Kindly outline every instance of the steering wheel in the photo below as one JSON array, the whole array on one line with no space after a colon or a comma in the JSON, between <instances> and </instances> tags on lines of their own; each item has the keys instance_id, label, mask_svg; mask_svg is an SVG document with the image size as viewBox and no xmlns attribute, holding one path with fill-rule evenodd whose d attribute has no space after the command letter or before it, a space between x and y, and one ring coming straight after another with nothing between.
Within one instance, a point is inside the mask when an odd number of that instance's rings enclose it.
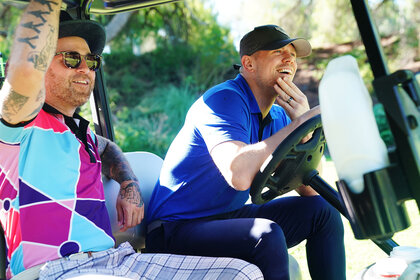
<instances>
[{"instance_id":1,"label":"steering wheel","mask_svg":"<svg viewBox=\"0 0 420 280\"><path fill-rule=\"evenodd\" d=\"M256 204L263 204L279 196L295 189L302 185L306 177L311 174L317 167L320 161L324 151L326 140L322 128L321 115L316 115L299 126L282 141L276 149L273 154L268 157L256 175L251 185L250 191L252 202ZM301 143L301 140L312 131L313 133L311 139L305 143Z\"/></svg>"}]
</instances>

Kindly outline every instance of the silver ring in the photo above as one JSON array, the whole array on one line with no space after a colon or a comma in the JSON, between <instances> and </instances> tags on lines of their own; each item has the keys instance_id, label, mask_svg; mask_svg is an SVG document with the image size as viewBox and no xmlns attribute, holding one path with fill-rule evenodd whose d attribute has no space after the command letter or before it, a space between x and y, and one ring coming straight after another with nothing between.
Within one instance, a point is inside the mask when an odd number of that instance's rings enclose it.
<instances>
[{"instance_id":1,"label":"silver ring","mask_svg":"<svg viewBox=\"0 0 420 280\"><path fill-rule=\"evenodd\" d=\"M293 97L291 97L285 102L288 104L293 100L294 100Z\"/></svg>"}]
</instances>

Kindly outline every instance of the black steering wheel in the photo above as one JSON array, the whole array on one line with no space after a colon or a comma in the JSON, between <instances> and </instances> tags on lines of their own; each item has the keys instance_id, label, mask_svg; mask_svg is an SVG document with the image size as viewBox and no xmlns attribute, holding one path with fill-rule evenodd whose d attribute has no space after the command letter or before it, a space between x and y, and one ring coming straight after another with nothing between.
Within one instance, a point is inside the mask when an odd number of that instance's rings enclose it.
<instances>
[{"instance_id":1,"label":"black steering wheel","mask_svg":"<svg viewBox=\"0 0 420 280\"><path fill-rule=\"evenodd\" d=\"M317 167L320 161L324 151L326 140L322 128L321 115L316 115L299 126L281 142L272 155L267 158L253 180L250 191L252 202L256 204L263 204L273 199L278 196L293 190L302 185L305 178L311 174ZM312 131L313 133L311 140L301 144L301 140Z\"/></svg>"}]
</instances>

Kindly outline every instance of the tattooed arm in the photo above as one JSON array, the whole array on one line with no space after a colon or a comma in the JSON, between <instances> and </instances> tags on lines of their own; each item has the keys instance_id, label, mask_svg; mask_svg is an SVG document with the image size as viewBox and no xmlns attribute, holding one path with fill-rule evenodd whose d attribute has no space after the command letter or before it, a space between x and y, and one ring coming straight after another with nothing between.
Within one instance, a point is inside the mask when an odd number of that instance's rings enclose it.
<instances>
[{"instance_id":1,"label":"tattooed arm","mask_svg":"<svg viewBox=\"0 0 420 280\"><path fill-rule=\"evenodd\" d=\"M45 99L44 80L45 73L50 64L56 49L58 34L59 15L61 3L61 0L31 0L21 19L21 21L15 32L15 37L11 54L9 60L6 80L0 92L0 114L2 119L11 124L15 124L32 119L41 109Z\"/></svg>"},{"instance_id":2,"label":"tattooed arm","mask_svg":"<svg viewBox=\"0 0 420 280\"><path fill-rule=\"evenodd\" d=\"M120 231L124 231L131 227L135 226L140 223L144 216L144 205L139 186L139 183L123 153L119 147L116 144L109 140L98 135L98 147L102 163L102 173L108 177L113 179L120 184L120 189L116 204L118 218L118 222L120 226Z\"/></svg>"}]
</instances>

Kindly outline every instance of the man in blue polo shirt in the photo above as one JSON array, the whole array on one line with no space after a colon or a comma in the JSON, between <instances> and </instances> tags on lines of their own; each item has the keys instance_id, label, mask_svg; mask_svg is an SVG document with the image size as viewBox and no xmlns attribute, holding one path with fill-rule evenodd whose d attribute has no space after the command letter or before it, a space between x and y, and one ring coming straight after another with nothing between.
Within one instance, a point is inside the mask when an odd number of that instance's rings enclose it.
<instances>
[{"instance_id":1,"label":"man in blue polo shirt","mask_svg":"<svg viewBox=\"0 0 420 280\"><path fill-rule=\"evenodd\" d=\"M307 98L292 81L297 69L296 58L307 56L312 52L309 42L301 38L290 38L280 27L273 25L258 26L242 38L240 45L241 66L239 75L233 80L229 80L210 89L191 106L183 127L171 145L165 159L159 181L153 193L147 214L148 230L147 246L149 251L212 256L226 256L240 258L255 264L262 270L265 279L289 279L287 249L306 239L308 264L312 279L345 279L345 259L342 222L339 214L309 187L303 186L297 189L300 196L279 198L263 205L245 204L249 197L249 189L253 179L262 164L284 138L300 124L320 112L318 108L309 109Z\"/></svg>"}]
</instances>

